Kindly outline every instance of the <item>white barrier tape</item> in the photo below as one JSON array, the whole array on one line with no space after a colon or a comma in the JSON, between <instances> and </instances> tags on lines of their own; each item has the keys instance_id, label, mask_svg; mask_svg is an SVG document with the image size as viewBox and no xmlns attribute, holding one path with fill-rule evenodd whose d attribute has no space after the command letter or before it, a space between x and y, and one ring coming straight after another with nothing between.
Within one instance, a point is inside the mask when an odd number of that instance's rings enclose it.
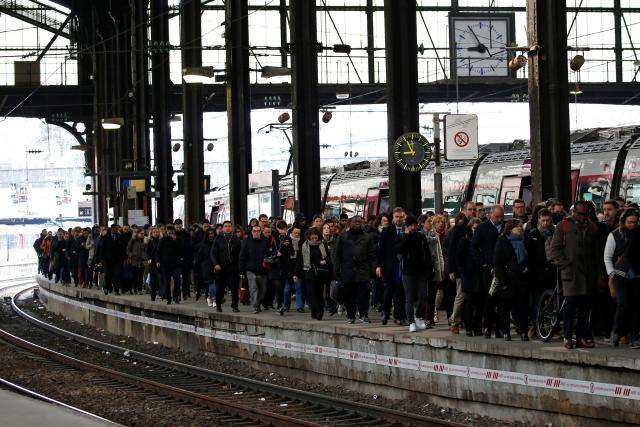
<instances>
[{"instance_id":1,"label":"white barrier tape","mask_svg":"<svg viewBox=\"0 0 640 427\"><path fill-rule=\"evenodd\" d=\"M322 346L267 338L205 328L199 328L193 325L142 316L101 307L80 301L40 288L40 292L49 298L87 310L136 322L195 334L221 340L326 357L330 357L391 367L485 381L514 384L524 386L581 393L599 396L635 400L640 400L640 387L563 378L458 365L397 357Z\"/></svg>"}]
</instances>

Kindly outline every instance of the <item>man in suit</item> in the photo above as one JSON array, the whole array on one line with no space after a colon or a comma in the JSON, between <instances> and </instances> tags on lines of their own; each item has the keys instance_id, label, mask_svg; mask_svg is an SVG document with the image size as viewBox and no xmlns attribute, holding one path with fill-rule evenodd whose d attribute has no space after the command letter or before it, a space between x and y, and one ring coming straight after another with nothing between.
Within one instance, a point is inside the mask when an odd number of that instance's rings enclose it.
<instances>
[{"instance_id":1,"label":"man in suit","mask_svg":"<svg viewBox=\"0 0 640 427\"><path fill-rule=\"evenodd\" d=\"M450 230L449 246L447 252L447 269L450 279L456 283L456 293L452 315L450 320L452 325L451 332L455 334L459 334L459 329L461 322L462 309L464 305L464 294L462 291L462 280L458 271L456 260L457 247L459 242L467 233L467 227L470 219L477 216L477 210L475 202L469 201L463 207L462 212L465 216Z\"/></svg>"},{"instance_id":2,"label":"man in suit","mask_svg":"<svg viewBox=\"0 0 640 427\"><path fill-rule=\"evenodd\" d=\"M491 211L489 220L484 222L478 226L473 236L471 243L471 248L472 252L476 258L477 265L481 266L480 285L480 292L476 295L472 296L474 308L473 325L467 325L467 330L472 330L479 336L482 329L482 319L484 318L484 325L485 333L490 337L494 325L496 325L495 332L498 337L500 334L496 324L497 320L496 304L490 297L487 301L488 294L488 290L491 284L493 264L495 248L498 238L503 229L504 209L501 205L494 205Z\"/></svg>"},{"instance_id":3,"label":"man in suit","mask_svg":"<svg viewBox=\"0 0 640 427\"><path fill-rule=\"evenodd\" d=\"M377 277L382 278L384 285L384 295L382 324L386 325L390 317L392 304L394 309L394 319L396 323L406 326L405 297L402 282L399 261L395 252L395 242L399 235L403 234L404 230L404 223L406 215L404 209L400 207L393 208L392 224L381 231L379 242L376 272Z\"/></svg>"}]
</instances>

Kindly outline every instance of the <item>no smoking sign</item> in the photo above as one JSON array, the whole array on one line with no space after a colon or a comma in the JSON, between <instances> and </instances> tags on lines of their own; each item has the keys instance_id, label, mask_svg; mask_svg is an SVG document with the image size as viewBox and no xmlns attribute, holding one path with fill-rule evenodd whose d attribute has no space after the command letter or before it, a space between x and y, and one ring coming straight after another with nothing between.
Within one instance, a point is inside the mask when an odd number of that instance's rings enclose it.
<instances>
[{"instance_id":1,"label":"no smoking sign","mask_svg":"<svg viewBox=\"0 0 640 427\"><path fill-rule=\"evenodd\" d=\"M462 148L467 146L469 143L469 135L465 132L459 132L454 135L454 141L457 146Z\"/></svg>"}]
</instances>

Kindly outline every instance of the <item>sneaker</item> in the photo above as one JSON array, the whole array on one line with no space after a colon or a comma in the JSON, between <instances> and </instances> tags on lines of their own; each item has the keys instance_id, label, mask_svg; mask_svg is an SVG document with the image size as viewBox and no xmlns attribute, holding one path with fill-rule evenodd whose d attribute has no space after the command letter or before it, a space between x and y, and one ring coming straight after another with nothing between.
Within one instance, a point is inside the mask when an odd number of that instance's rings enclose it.
<instances>
[{"instance_id":1,"label":"sneaker","mask_svg":"<svg viewBox=\"0 0 640 427\"><path fill-rule=\"evenodd\" d=\"M233 310L232 311L235 313L239 313L241 311L236 307L231 309Z\"/></svg>"},{"instance_id":2,"label":"sneaker","mask_svg":"<svg viewBox=\"0 0 640 427\"><path fill-rule=\"evenodd\" d=\"M212 299L212 304L211 306L215 308L217 307L217 303L213 300Z\"/></svg>"},{"instance_id":3,"label":"sneaker","mask_svg":"<svg viewBox=\"0 0 640 427\"><path fill-rule=\"evenodd\" d=\"M458 335L460 333L459 328L458 326L452 326L450 330L452 334Z\"/></svg>"},{"instance_id":4,"label":"sneaker","mask_svg":"<svg viewBox=\"0 0 640 427\"><path fill-rule=\"evenodd\" d=\"M348 319L347 322L349 324L353 324L355 323L355 319Z\"/></svg>"},{"instance_id":5,"label":"sneaker","mask_svg":"<svg viewBox=\"0 0 640 427\"><path fill-rule=\"evenodd\" d=\"M427 329L427 327L425 321L421 319L416 319L415 322L416 327L421 330L423 330Z\"/></svg>"},{"instance_id":6,"label":"sneaker","mask_svg":"<svg viewBox=\"0 0 640 427\"><path fill-rule=\"evenodd\" d=\"M564 339L564 347L569 350L573 349L574 347L573 340L569 339Z\"/></svg>"},{"instance_id":7,"label":"sneaker","mask_svg":"<svg viewBox=\"0 0 640 427\"><path fill-rule=\"evenodd\" d=\"M370 324L371 322L368 317L363 317L359 320L364 324Z\"/></svg>"},{"instance_id":8,"label":"sneaker","mask_svg":"<svg viewBox=\"0 0 640 427\"><path fill-rule=\"evenodd\" d=\"M640 349L640 340L633 340L630 345L630 348L635 349Z\"/></svg>"},{"instance_id":9,"label":"sneaker","mask_svg":"<svg viewBox=\"0 0 640 427\"><path fill-rule=\"evenodd\" d=\"M213 304L210 298L207 298L206 300L207 304L209 307L213 307Z\"/></svg>"},{"instance_id":10,"label":"sneaker","mask_svg":"<svg viewBox=\"0 0 640 427\"><path fill-rule=\"evenodd\" d=\"M411 323L409 326L409 331L411 332L415 332L417 331L417 327L416 323Z\"/></svg>"}]
</instances>

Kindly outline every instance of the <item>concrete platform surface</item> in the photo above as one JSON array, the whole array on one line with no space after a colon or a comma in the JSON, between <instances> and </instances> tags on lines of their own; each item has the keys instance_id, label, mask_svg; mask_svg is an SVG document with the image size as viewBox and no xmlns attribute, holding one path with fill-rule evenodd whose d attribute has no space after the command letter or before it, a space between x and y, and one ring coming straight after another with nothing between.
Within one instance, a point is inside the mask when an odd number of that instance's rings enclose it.
<instances>
[{"instance_id":1,"label":"concrete platform surface","mask_svg":"<svg viewBox=\"0 0 640 427\"><path fill-rule=\"evenodd\" d=\"M0 389L0 426L5 427L40 427L44 425L48 427L84 427L115 426L119 424L99 421L66 408L31 398L6 390Z\"/></svg>"},{"instance_id":2,"label":"concrete platform surface","mask_svg":"<svg viewBox=\"0 0 640 427\"><path fill-rule=\"evenodd\" d=\"M369 339L411 344L421 344L435 347L498 355L575 363L598 366L621 367L640 371L640 350L631 349L627 346L614 347L600 338L593 349L581 349L567 350L560 339L545 343L533 338L530 342L522 342L514 332L510 343L501 339L478 337L468 337L463 333L455 335L450 332L444 311L439 313L440 321L434 328L414 333L409 332L408 327L392 324L382 325L377 311L373 309L369 312L370 324L364 324L357 320L355 324L347 324L345 314L332 316L326 313L322 321L313 320L307 307L304 313L297 313L294 307L282 317L276 310L268 310L254 315L252 307L240 305L240 313L233 313L228 298L220 314L214 308L208 307L204 298L197 301L192 297L177 304L168 305L162 300L151 301L149 295L111 294L107 295L95 289L78 289L71 286L55 286L51 290L60 289L67 291L77 290L85 298L92 298L142 309L187 316L209 317L225 321L246 323L296 329L334 334L341 334Z\"/></svg>"}]
</instances>

